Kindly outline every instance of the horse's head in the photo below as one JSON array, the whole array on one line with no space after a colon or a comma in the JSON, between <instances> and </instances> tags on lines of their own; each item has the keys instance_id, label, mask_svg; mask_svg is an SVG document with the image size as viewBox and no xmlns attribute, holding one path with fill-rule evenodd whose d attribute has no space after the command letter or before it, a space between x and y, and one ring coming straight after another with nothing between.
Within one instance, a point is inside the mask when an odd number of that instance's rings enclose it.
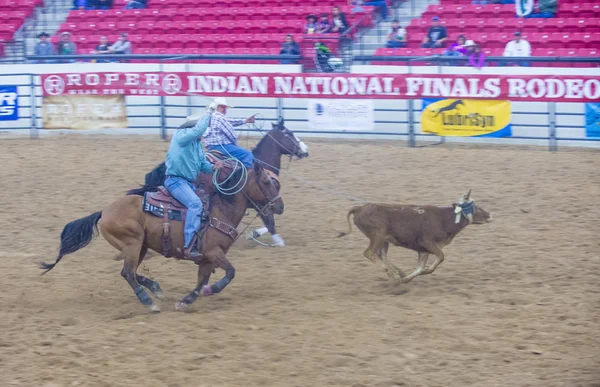
<instances>
[{"instance_id":1,"label":"horse's head","mask_svg":"<svg viewBox=\"0 0 600 387\"><path fill-rule=\"evenodd\" d=\"M283 118L280 118L277 123L272 123L272 130L266 134L276 142L280 149L282 154L299 157L297 158L301 159L309 156L308 150L308 146L302 141L289 129L285 127Z\"/></svg>"},{"instance_id":2,"label":"horse's head","mask_svg":"<svg viewBox=\"0 0 600 387\"><path fill-rule=\"evenodd\" d=\"M267 214L272 211L274 213L280 215L284 213L284 203L280 195L280 185L277 176L265 170L260 162L255 162L253 165L253 169L249 176L248 183L245 188L245 194L254 204L258 206L257 211L262 212L261 208L266 207Z\"/></svg>"}]
</instances>

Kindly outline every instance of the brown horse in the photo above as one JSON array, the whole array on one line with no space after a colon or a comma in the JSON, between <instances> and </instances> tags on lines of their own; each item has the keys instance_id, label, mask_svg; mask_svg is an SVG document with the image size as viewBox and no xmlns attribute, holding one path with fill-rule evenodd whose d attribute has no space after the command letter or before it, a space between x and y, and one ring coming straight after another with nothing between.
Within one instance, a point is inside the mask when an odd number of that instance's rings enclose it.
<instances>
[{"instance_id":1,"label":"brown horse","mask_svg":"<svg viewBox=\"0 0 600 387\"><path fill-rule=\"evenodd\" d=\"M207 296L221 292L235 277L235 269L227 259L226 254L237 237L237 228L248 208L254 208L260 213L270 213L283 214L284 204L279 194L279 186L272 174L265 171L260 163L255 163L252 170L238 169L234 171L229 167L222 167L219 176L229 170L229 178L224 181L222 188L211 195L210 214L210 224L200 237L202 258L198 263L198 282L194 290L175 305L178 310L185 309L196 300L199 295ZM74 252L88 245L91 241L99 224L102 235L114 247L120 251L125 262L121 274L129 284L142 304L158 313L159 309L147 293L144 286L160 299L163 293L158 283L136 273L149 248L161 254L164 248L163 241L164 220L143 210L143 192L119 198L102 211L71 222L62 230L60 252L54 264L41 263L41 268L48 272L66 255ZM183 222L173 222L171 244L183 250ZM222 268L226 275L211 286L207 285L214 268ZM247 172L247 181L237 194L231 190L242 180ZM230 192L229 196L222 192Z\"/></svg>"},{"instance_id":2,"label":"brown horse","mask_svg":"<svg viewBox=\"0 0 600 387\"><path fill-rule=\"evenodd\" d=\"M281 162L281 157L285 155L302 159L309 156L308 150L308 146L301 140L289 129L285 125L283 118L280 118L276 124L272 124L272 130L267 132L252 151L254 157L261 162L265 168L278 175L280 174ZM268 231L271 235L274 243L273 246L285 246L285 241L277 233L273 214L260 214L261 219L266 227L253 230L249 233L253 238L257 238L264 234ZM166 177L165 173L167 169L164 162L157 166L150 172L146 174L144 186L140 189L149 191L155 190L164 183ZM192 127L198 122L195 120L186 122L179 128L185 128ZM134 189L129 192L134 193L139 189Z\"/></svg>"}]
</instances>

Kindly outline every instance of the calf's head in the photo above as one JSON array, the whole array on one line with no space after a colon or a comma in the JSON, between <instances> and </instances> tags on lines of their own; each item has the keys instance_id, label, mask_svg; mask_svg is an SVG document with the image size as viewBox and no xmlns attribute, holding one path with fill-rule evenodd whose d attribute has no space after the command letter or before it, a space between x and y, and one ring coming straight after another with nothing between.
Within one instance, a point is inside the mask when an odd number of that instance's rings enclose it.
<instances>
[{"instance_id":1,"label":"calf's head","mask_svg":"<svg viewBox=\"0 0 600 387\"><path fill-rule=\"evenodd\" d=\"M457 215L456 220L457 224L461 216L466 217L470 224L481 224L488 223L492 221L492 215L482 208L476 205L474 201L471 197L471 189L469 192L461 198L457 204L455 204L455 211Z\"/></svg>"}]
</instances>

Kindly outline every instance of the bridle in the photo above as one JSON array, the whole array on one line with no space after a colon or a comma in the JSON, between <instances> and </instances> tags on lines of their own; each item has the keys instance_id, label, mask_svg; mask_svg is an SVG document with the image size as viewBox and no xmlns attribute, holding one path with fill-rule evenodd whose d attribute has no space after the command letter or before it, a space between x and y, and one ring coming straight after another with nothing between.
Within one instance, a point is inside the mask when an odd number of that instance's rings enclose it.
<instances>
[{"instance_id":1,"label":"bridle","mask_svg":"<svg viewBox=\"0 0 600 387\"><path fill-rule=\"evenodd\" d=\"M277 195L272 196L263 189L263 184L260 180L260 178L257 174L255 177L256 182L261 193L265 198L267 202L264 206L260 206L254 201L244 192L243 192L245 196L259 214L263 216L267 216L271 214L271 209L277 200L281 198L280 189L280 184L277 175L270 171L263 168L263 173L267 174L271 180L271 184L276 184Z\"/></svg>"}]
</instances>

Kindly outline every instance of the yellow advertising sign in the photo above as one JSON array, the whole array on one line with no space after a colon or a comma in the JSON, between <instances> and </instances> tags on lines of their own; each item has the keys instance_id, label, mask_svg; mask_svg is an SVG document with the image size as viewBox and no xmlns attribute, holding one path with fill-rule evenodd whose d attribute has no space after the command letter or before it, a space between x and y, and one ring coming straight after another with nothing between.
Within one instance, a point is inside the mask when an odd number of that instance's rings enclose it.
<instances>
[{"instance_id":1,"label":"yellow advertising sign","mask_svg":"<svg viewBox=\"0 0 600 387\"><path fill-rule=\"evenodd\" d=\"M59 96L47 96L43 97L42 115L43 129L65 129L84 130L114 128L127 128L128 124L125 99L125 95L111 95L103 96L93 95L63 95Z\"/></svg>"},{"instance_id":2,"label":"yellow advertising sign","mask_svg":"<svg viewBox=\"0 0 600 387\"><path fill-rule=\"evenodd\" d=\"M476 100L462 99L444 99L435 101L423 100L423 109L421 119L422 132L443 136L461 136L468 137L475 136L498 137L511 136L511 105L509 101Z\"/></svg>"}]
</instances>

